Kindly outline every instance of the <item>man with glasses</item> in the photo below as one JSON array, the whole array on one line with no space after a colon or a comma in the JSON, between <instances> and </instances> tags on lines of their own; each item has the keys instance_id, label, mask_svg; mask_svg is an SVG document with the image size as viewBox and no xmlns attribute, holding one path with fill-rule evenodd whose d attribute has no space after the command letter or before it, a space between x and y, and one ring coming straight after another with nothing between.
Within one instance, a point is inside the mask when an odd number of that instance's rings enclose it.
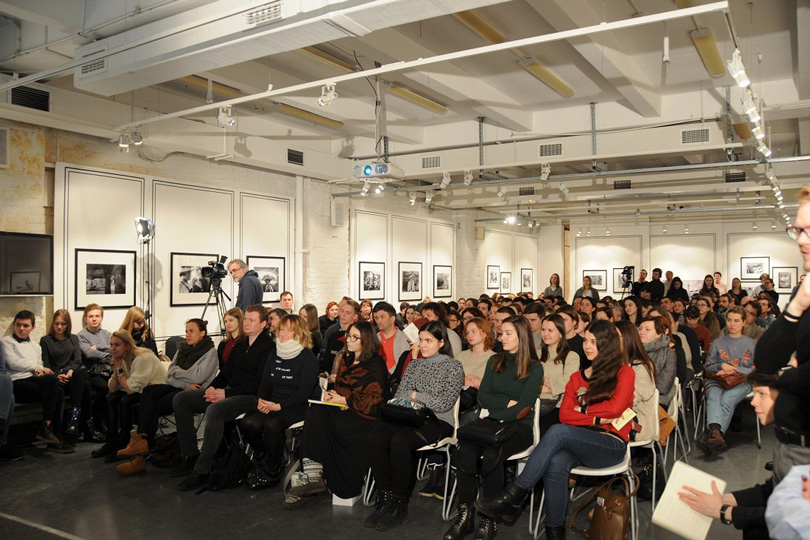
<instances>
[{"instance_id":1,"label":"man with glasses","mask_svg":"<svg viewBox=\"0 0 810 540\"><path fill-rule=\"evenodd\" d=\"M759 324L761 312L761 307L757 301L749 301L743 306L746 315L742 334L756 341L765 333L767 327L763 321Z\"/></svg>"},{"instance_id":2,"label":"man with glasses","mask_svg":"<svg viewBox=\"0 0 810 540\"><path fill-rule=\"evenodd\" d=\"M233 259L228 264L227 268L235 283L240 284L235 307L241 308L244 313L247 307L254 304L261 304L263 297L263 287L256 272L248 269L247 265L242 259Z\"/></svg>"}]
</instances>

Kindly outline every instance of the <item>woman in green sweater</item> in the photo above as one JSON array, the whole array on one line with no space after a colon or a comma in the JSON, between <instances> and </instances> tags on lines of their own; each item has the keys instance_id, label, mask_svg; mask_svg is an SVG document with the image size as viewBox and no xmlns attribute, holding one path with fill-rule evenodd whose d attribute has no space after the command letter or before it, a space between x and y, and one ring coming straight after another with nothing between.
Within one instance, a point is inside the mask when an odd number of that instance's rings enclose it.
<instances>
[{"instance_id":1,"label":"woman in green sweater","mask_svg":"<svg viewBox=\"0 0 810 540\"><path fill-rule=\"evenodd\" d=\"M512 455L529 447L533 441L534 405L542 386L544 370L539 361L528 321L522 317L512 316L503 321L501 339L504 351L489 359L479 389L478 398L482 407L488 410L490 418L506 423L514 423L515 428L499 447L487 447L461 440L456 454L458 505L457 520L444 536L445 540L461 539L472 531L474 526L474 510L472 505L476 498L480 477L483 498L497 493L504 487L504 462ZM482 540L494 538L497 531L496 521L482 514L475 537ZM477 422L491 422L486 418Z\"/></svg>"}]
</instances>

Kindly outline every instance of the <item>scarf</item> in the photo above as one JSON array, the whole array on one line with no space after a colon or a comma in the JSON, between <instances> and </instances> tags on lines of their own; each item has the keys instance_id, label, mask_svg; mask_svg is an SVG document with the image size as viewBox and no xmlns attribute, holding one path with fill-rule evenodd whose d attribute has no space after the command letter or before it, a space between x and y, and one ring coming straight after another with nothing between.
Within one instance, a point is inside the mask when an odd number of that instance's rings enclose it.
<instances>
[{"instance_id":1,"label":"scarf","mask_svg":"<svg viewBox=\"0 0 810 540\"><path fill-rule=\"evenodd\" d=\"M193 346L184 341L179 344L175 359L175 363L180 369L187 370L190 368L204 355L210 350L214 348L214 344L212 339L206 335L200 342Z\"/></svg>"},{"instance_id":2,"label":"scarf","mask_svg":"<svg viewBox=\"0 0 810 540\"><path fill-rule=\"evenodd\" d=\"M283 343L279 341L276 344L277 353L278 357L284 360L295 358L302 352L303 348L302 344L295 339L291 339Z\"/></svg>"}]
</instances>

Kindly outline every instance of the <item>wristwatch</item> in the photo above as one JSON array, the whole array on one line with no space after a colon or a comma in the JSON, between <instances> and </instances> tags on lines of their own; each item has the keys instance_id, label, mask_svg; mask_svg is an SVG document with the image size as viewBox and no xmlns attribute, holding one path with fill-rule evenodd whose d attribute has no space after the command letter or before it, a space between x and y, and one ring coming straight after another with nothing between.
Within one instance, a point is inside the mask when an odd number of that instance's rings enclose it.
<instances>
[{"instance_id":1,"label":"wristwatch","mask_svg":"<svg viewBox=\"0 0 810 540\"><path fill-rule=\"evenodd\" d=\"M730 525L734 522L725 518L727 509L731 507L731 505L729 504L725 504L721 506L720 513L720 522L726 525Z\"/></svg>"}]
</instances>

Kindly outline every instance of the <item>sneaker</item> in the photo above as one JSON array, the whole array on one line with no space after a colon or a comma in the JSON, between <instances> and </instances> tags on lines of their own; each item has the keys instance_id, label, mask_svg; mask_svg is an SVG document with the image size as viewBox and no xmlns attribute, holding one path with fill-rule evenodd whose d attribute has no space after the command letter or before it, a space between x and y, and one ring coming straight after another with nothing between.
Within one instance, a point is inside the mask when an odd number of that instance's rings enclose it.
<instances>
[{"instance_id":1,"label":"sneaker","mask_svg":"<svg viewBox=\"0 0 810 540\"><path fill-rule=\"evenodd\" d=\"M297 510L305 507L317 502L319 498L319 494L300 496L289 494L283 502L283 508L291 510Z\"/></svg>"},{"instance_id":2,"label":"sneaker","mask_svg":"<svg viewBox=\"0 0 810 540\"><path fill-rule=\"evenodd\" d=\"M0 446L0 460L9 461L16 461L20 460L24 457L24 453L22 451L7 444L3 444L5 445Z\"/></svg>"},{"instance_id":3,"label":"sneaker","mask_svg":"<svg viewBox=\"0 0 810 540\"><path fill-rule=\"evenodd\" d=\"M129 457L142 455L148 453L148 443L145 437L144 437L135 430L131 430L131 438L126 447L117 452L117 457Z\"/></svg>"},{"instance_id":4,"label":"sneaker","mask_svg":"<svg viewBox=\"0 0 810 540\"><path fill-rule=\"evenodd\" d=\"M137 473L146 471L146 461L144 457L139 455L132 460L118 465L115 468L116 472L123 476L129 476Z\"/></svg>"},{"instance_id":5,"label":"sneaker","mask_svg":"<svg viewBox=\"0 0 810 540\"><path fill-rule=\"evenodd\" d=\"M43 423L41 428L37 434L36 437L38 440L43 441L49 444L60 445L61 441L54 435L50 428L47 424Z\"/></svg>"},{"instance_id":6,"label":"sneaker","mask_svg":"<svg viewBox=\"0 0 810 540\"><path fill-rule=\"evenodd\" d=\"M75 446L64 441L62 441L58 444L48 444L46 447L47 450L55 453L64 454L75 453Z\"/></svg>"},{"instance_id":7,"label":"sneaker","mask_svg":"<svg viewBox=\"0 0 810 540\"><path fill-rule=\"evenodd\" d=\"M290 494L300 497L310 495L315 495L327 491L327 487L321 474L313 478L303 472L299 472L296 476L294 476L291 482Z\"/></svg>"}]
</instances>

